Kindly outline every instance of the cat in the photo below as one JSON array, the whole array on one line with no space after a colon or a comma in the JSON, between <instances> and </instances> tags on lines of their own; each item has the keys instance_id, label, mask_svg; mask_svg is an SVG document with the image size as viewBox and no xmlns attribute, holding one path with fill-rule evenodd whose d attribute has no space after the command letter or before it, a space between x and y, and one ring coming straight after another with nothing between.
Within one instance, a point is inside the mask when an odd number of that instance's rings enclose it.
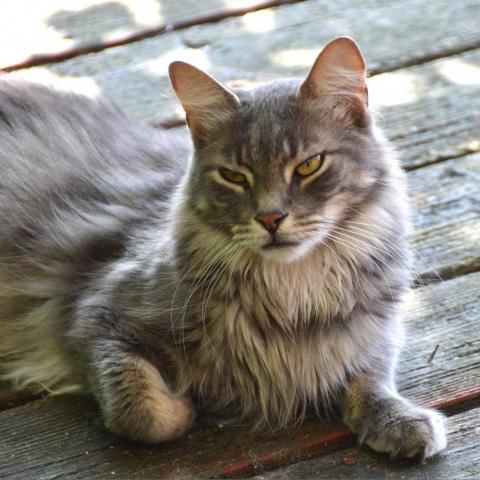
<instances>
[{"instance_id":1,"label":"cat","mask_svg":"<svg viewBox=\"0 0 480 480\"><path fill-rule=\"evenodd\" d=\"M252 427L277 429L302 420L308 410L321 413L335 403L348 427L373 449L401 457L431 457L446 447L445 419L439 412L413 405L397 393L393 376L403 336L400 307L409 286L409 222L404 177L394 151L383 137L369 111L365 61L355 41L341 36L325 46L305 79L282 79L244 90L231 90L200 69L179 61L169 65L171 83L185 111L191 139L174 130L164 132L134 123L108 102L4 78L0 82L0 313L2 378L14 381L18 388L55 392L89 391L99 403L107 428L118 435L149 444L175 439L192 427L197 407L251 423Z\"/></svg>"}]
</instances>

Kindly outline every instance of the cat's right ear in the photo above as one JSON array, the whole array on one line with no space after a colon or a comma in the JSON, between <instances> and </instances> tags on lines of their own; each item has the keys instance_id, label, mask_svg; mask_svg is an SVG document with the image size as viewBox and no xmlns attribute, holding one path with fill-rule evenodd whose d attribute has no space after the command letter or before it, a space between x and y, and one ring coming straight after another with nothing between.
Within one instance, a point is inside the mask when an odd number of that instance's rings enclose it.
<instances>
[{"instance_id":1,"label":"cat's right ear","mask_svg":"<svg viewBox=\"0 0 480 480\"><path fill-rule=\"evenodd\" d=\"M328 43L317 58L306 79L301 86L299 92L300 99L308 103L321 101L325 105L331 105L336 113L352 120L359 125L363 125L368 119L368 93L366 81L366 66L365 61L357 44L349 37L339 37Z\"/></svg>"},{"instance_id":2,"label":"cat's right ear","mask_svg":"<svg viewBox=\"0 0 480 480\"><path fill-rule=\"evenodd\" d=\"M169 76L173 87L186 113L186 120L194 138L200 139L223 123L233 110L240 105L240 101L234 93L211 76L199 69L185 62L177 61L170 64L169 69Z\"/></svg>"}]
</instances>

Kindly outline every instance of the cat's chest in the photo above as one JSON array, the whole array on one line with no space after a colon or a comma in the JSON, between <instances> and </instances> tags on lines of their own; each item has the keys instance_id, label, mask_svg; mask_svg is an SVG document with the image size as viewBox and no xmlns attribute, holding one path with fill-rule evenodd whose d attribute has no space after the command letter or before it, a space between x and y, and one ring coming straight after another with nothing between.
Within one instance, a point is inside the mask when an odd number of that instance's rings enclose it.
<instances>
[{"instance_id":1,"label":"cat's chest","mask_svg":"<svg viewBox=\"0 0 480 480\"><path fill-rule=\"evenodd\" d=\"M250 320L268 330L269 327L279 326L286 331L290 331L294 328L313 322L319 324L327 321L340 313L340 310L347 308L354 293L351 283L351 276L346 282L344 273L337 271L330 265L325 263L324 258L320 259L313 257L309 263L305 262L302 266L253 270L250 275L238 276L219 289L217 293L223 296L225 300L232 299L238 306L238 311L246 321Z\"/></svg>"},{"instance_id":2,"label":"cat's chest","mask_svg":"<svg viewBox=\"0 0 480 480\"><path fill-rule=\"evenodd\" d=\"M216 351L227 352L235 348L246 350L249 345L258 343L257 338L271 338L275 336L279 342L290 342L293 337L299 342L305 335L309 339L313 333L320 331L336 317L342 316L350 309L354 299L354 287L334 270L319 262L311 262L306 268L286 271L266 270L226 275L214 282L204 282L186 301L194 306L186 326L188 333L185 338L194 338L194 344L206 343L215 346Z\"/></svg>"},{"instance_id":3,"label":"cat's chest","mask_svg":"<svg viewBox=\"0 0 480 480\"><path fill-rule=\"evenodd\" d=\"M243 411L253 408L256 392L269 389L269 399L282 403L285 390L293 387L304 391L305 397L314 398L327 384L332 385L344 374L345 362L336 358L335 345L328 327L329 321L338 309L338 299L330 288L323 288L323 283L312 284L311 279L297 277L295 281L269 279L243 276L239 278L231 277L225 285L220 284L210 292L208 302L204 299L204 308L196 313L185 333L185 352L188 358L188 368L194 390L214 402L219 398L227 404L241 402Z\"/></svg>"},{"instance_id":4,"label":"cat's chest","mask_svg":"<svg viewBox=\"0 0 480 480\"><path fill-rule=\"evenodd\" d=\"M183 378L188 378L188 388L210 408L216 411L235 408L244 416L253 419L260 424L274 422L281 418L291 417L304 409L308 404L321 405L323 396L338 388L348 371L358 362L368 349L366 344L363 352L353 349L349 330L332 327L319 318L302 319L301 315L308 313L313 314L313 306L308 307L303 313L297 302L285 298L274 303L274 298L256 290L252 284L252 289L239 289L234 296L210 298L215 304L208 308L207 313L186 335L185 349L181 354L187 357L189 361L183 363ZM297 312L285 310L292 309L295 304ZM296 320L292 321L292 312L297 316Z\"/></svg>"}]
</instances>

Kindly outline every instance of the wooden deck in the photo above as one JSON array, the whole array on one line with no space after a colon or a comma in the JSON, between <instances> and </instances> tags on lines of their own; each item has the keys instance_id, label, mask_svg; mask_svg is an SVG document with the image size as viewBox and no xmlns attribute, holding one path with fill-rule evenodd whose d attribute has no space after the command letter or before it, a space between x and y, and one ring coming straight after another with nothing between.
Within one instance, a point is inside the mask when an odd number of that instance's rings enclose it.
<instances>
[{"instance_id":1,"label":"wooden deck","mask_svg":"<svg viewBox=\"0 0 480 480\"><path fill-rule=\"evenodd\" d=\"M173 59L189 60L225 81L255 82L280 76L304 75L322 46L335 35L350 35L359 42L370 66L370 95L386 133L399 150L408 173L416 229L411 242L416 250L417 288L412 292L406 314L410 335L399 369L400 391L420 404L438 407L449 415L449 447L446 454L424 465L406 461L398 463L356 446L352 437L338 421L322 422L313 418L298 427L279 433L252 434L243 428L225 427L208 419L199 419L195 429L182 440L154 447L138 445L113 437L103 427L98 409L92 399L79 397L36 398L11 391L8 385L0 385L0 479L164 478L233 477L280 478L399 478L480 478L480 3L476 0L395 0L284 1L218 0L91 0L34 2L2 4L0 70L80 91L110 96L132 117L162 127L183 128L181 111L167 83L167 66Z\"/></svg>"}]
</instances>

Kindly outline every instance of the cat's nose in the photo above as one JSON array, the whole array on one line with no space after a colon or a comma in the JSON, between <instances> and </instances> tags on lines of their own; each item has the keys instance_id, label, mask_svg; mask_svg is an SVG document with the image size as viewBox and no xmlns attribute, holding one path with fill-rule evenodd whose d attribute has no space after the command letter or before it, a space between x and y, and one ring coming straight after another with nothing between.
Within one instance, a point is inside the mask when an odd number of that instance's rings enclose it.
<instances>
[{"instance_id":1,"label":"cat's nose","mask_svg":"<svg viewBox=\"0 0 480 480\"><path fill-rule=\"evenodd\" d=\"M280 225L283 220L287 217L288 213L281 212L277 211L272 211L274 212L262 213L255 216L255 220L262 224L265 229L272 234L276 232Z\"/></svg>"}]
</instances>

